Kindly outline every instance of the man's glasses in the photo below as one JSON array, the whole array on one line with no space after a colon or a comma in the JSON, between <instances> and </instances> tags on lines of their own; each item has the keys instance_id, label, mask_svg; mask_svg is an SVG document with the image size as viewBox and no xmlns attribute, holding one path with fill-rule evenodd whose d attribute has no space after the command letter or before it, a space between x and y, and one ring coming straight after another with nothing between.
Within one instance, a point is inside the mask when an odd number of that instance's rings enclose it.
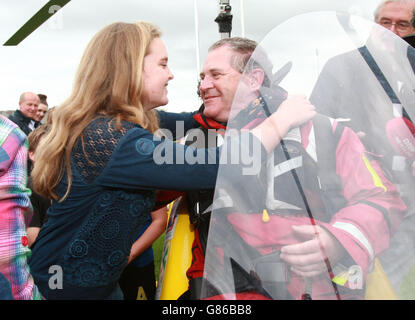
<instances>
[{"instance_id":1,"label":"man's glasses","mask_svg":"<svg viewBox=\"0 0 415 320\"><path fill-rule=\"evenodd\" d=\"M379 24L388 29L391 29L394 24L396 28L399 31L408 31L411 27L411 26L410 22L406 21L404 21L392 22L391 20L387 19L381 19L379 22Z\"/></svg>"}]
</instances>

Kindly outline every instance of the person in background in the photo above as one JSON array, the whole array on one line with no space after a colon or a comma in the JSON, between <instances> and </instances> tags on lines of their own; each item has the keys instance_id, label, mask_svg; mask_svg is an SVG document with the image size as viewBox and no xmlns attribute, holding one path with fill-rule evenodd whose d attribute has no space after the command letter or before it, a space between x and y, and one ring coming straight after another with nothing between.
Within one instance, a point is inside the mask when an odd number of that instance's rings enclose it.
<instances>
[{"instance_id":1,"label":"person in background","mask_svg":"<svg viewBox=\"0 0 415 320\"><path fill-rule=\"evenodd\" d=\"M48 110L47 96L43 94L38 94L38 96L40 100L40 102L35 116L34 119L37 123L39 125L45 116L47 114Z\"/></svg>"},{"instance_id":2,"label":"person in background","mask_svg":"<svg viewBox=\"0 0 415 320\"><path fill-rule=\"evenodd\" d=\"M11 287L10 286L9 282L0 272L0 300L13 300L13 296Z\"/></svg>"},{"instance_id":3,"label":"person in background","mask_svg":"<svg viewBox=\"0 0 415 320\"><path fill-rule=\"evenodd\" d=\"M364 46L330 58L323 67L319 75L310 97L310 101L315 105L318 112L338 120L355 131L367 149L381 164L383 169L389 176L391 182L397 185L408 208L401 226L391 239L390 249L382 253L380 260L393 287L398 291L402 278L403 270L409 270L415 260L415 251L407 248L413 248L415 244L412 234L415 227L415 205L412 194L415 170L413 161L404 157L396 152L389 143L379 143L387 138L386 126L390 119L408 117L405 102L409 101L410 94L415 88L415 75L411 66L411 61L404 46L400 44L400 39L379 28L374 28L368 38ZM414 27L411 23L415 6L415 0L388 0L380 2L374 13L374 22L388 29L400 37L404 37L415 32ZM410 81L402 80L402 88L398 87L395 78L407 70ZM378 95L365 94L376 90L371 84L374 79L381 88ZM392 41L396 41L397 46L391 46ZM395 97L395 93L399 96L399 104ZM382 72L375 72L378 67ZM394 81L387 81L390 76ZM380 74L384 74L385 78L381 78Z\"/></svg>"},{"instance_id":4,"label":"person in background","mask_svg":"<svg viewBox=\"0 0 415 320\"><path fill-rule=\"evenodd\" d=\"M47 219L46 213L50 205L50 199L41 196L32 190L32 195L31 193L30 199L33 209L33 216L27 229L29 245L31 247L35 240L41 228ZM36 161L35 160L35 152L42 138L48 131L48 127L45 125L40 125L33 131L29 135L28 140L29 142L28 155L32 162ZM31 184L31 180L29 176L28 187L32 189Z\"/></svg>"},{"instance_id":5,"label":"person in background","mask_svg":"<svg viewBox=\"0 0 415 320\"><path fill-rule=\"evenodd\" d=\"M28 136L30 132L34 130L36 122L34 120L37 112L40 101L39 97L35 93L31 92L25 92L20 95L19 101L19 110L16 110L13 114L9 116L9 119L18 125L21 130Z\"/></svg>"},{"instance_id":6,"label":"person in background","mask_svg":"<svg viewBox=\"0 0 415 320\"><path fill-rule=\"evenodd\" d=\"M374 18L375 22L379 24L393 32L400 37L404 37L411 34L415 32L415 29L411 22L413 10L415 9L415 0L383 0L376 9L374 13Z\"/></svg>"},{"instance_id":7,"label":"person in background","mask_svg":"<svg viewBox=\"0 0 415 320\"><path fill-rule=\"evenodd\" d=\"M47 113L45 125L49 127L51 126L53 118L53 114L56 109L55 105L54 107L50 108Z\"/></svg>"},{"instance_id":8,"label":"person in background","mask_svg":"<svg viewBox=\"0 0 415 320\"><path fill-rule=\"evenodd\" d=\"M31 252L28 245L28 240L26 232L26 227L31 218L32 210L29 199L30 191L26 186L27 176L27 136L19 129L17 125L5 117L0 115L0 228L0 278L2 282L2 286L1 295L6 299L10 292L4 284L7 280L13 299L18 300L43 299L31 276L29 266L27 262Z\"/></svg>"}]
</instances>

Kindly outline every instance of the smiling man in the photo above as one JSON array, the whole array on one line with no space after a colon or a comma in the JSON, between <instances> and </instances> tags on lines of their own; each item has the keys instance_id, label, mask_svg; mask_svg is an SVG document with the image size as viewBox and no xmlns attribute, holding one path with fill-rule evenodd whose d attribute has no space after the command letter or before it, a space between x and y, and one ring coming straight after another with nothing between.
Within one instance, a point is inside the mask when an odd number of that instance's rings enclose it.
<instances>
[{"instance_id":1,"label":"smiling man","mask_svg":"<svg viewBox=\"0 0 415 320\"><path fill-rule=\"evenodd\" d=\"M231 38L215 42L209 49L200 77L199 92L203 104L199 111L194 117L200 127L194 130L197 134L188 134L186 144L190 144L197 148L214 147L221 144L233 103L236 91L243 77L242 73L246 64L257 46L257 42L244 38ZM195 237L192 249L192 262L186 274L189 280L189 290L182 295L181 299L200 299L203 272L204 268L204 259L210 223L211 212L207 209L213 202L214 190L188 191L186 198L190 221L195 228ZM257 97L252 91L246 89L247 95L245 101L239 101L245 106ZM249 94L254 94L250 98ZM190 135L194 139L189 139Z\"/></svg>"},{"instance_id":2,"label":"smiling man","mask_svg":"<svg viewBox=\"0 0 415 320\"><path fill-rule=\"evenodd\" d=\"M400 37L404 37L408 35L413 34L415 30L411 23L412 13L415 7L415 0L385 0L380 3L374 14L375 18L375 22L379 24L393 32Z\"/></svg>"},{"instance_id":3,"label":"smiling man","mask_svg":"<svg viewBox=\"0 0 415 320\"><path fill-rule=\"evenodd\" d=\"M220 122L226 122L228 118L234 96L242 74L229 63L230 57L234 55L234 51L227 46L224 46L211 50L206 60L201 77L200 93L205 107L204 114L205 116Z\"/></svg>"},{"instance_id":4,"label":"smiling man","mask_svg":"<svg viewBox=\"0 0 415 320\"><path fill-rule=\"evenodd\" d=\"M9 116L9 119L19 126L20 129L27 135L34 130L35 126L35 122L34 118L36 115L40 101L38 95L32 92L25 92L21 94L19 101L19 110L16 110L13 114Z\"/></svg>"},{"instance_id":5,"label":"smiling man","mask_svg":"<svg viewBox=\"0 0 415 320\"><path fill-rule=\"evenodd\" d=\"M366 273L369 266L370 254L382 246L386 238L380 239L370 232L377 229L375 220L380 217L380 210L387 214L403 211L403 203L394 194L394 189L378 169L380 179L389 185L386 193L375 186L369 169L362 159L363 147L357 137L349 128L338 129L338 146L349 146L344 149L335 145L330 149L335 155L338 176L342 183L342 194L356 196L366 202L353 207L351 199L344 199L344 203L335 205L337 210L327 210L327 216L316 219L318 226L314 229L303 207L289 218L281 206L272 206L273 201L300 207L299 200L290 194L297 188L289 172L300 168L305 176L317 186L319 179L311 162L301 162L298 167L291 167L280 144L273 153L274 165L264 166L260 174L253 176L237 177L223 165L216 189L225 194L214 202L214 190L187 191L187 205L190 221L195 229L191 264L186 274L189 281L188 290L179 299L198 299L207 297L224 298L234 288L237 299L290 298L299 299L305 291L303 282L299 285L288 280L286 287L273 281L264 295L264 288L256 286L256 279L267 279L269 273L260 268L245 273L236 267L228 269L233 274L222 279L222 271L227 272L228 263L216 263L224 257L240 261L238 254L242 251L249 256L253 252L265 255L268 262L282 267L274 271L295 278L312 278L313 291L306 291L313 299L334 298L333 285L323 275L327 270L326 259L334 266L338 263L349 267L351 263L361 266L362 272ZM266 53L252 40L237 37L221 39L210 47L201 74L199 92L204 104L194 118L201 126L199 135L189 133L186 142L196 148L214 147L222 141L221 137L231 121L231 127L250 127L254 121L264 119L265 113L260 111L275 108L277 113L281 111L279 106L287 96L287 92L274 84L272 72L273 66ZM289 133L299 137L297 142L292 141L288 133L284 145L290 144L289 150L299 150L305 154L311 140L318 145L326 143L314 137L314 129L322 130L322 123L310 121L305 125L300 125ZM350 239L361 239L369 245L364 248L355 245ZM327 133L334 132L333 123L325 117ZM355 177L362 178L371 192L364 191ZM314 202L321 194L308 186L307 193L316 195ZM350 292L349 284L341 283L345 292ZM365 224L370 224L370 230L367 235L359 230L368 230ZM289 169L285 173L277 169L287 165ZM250 256L252 265L258 265L254 257ZM214 253L227 251L219 258ZM261 247L272 248L266 254ZM352 294L358 296L364 292L358 290ZM382 200L387 192L391 198ZM294 116L302 116L303 111L299 111ZM236 283L228 286L227 279ZM208 239L215 239L208 246ZM213 278L219 273L220 280ZM209 138L209 134L214 135L216 139ZM363 220L361 212L365 213Z\"/></svg>"}]
</instances>

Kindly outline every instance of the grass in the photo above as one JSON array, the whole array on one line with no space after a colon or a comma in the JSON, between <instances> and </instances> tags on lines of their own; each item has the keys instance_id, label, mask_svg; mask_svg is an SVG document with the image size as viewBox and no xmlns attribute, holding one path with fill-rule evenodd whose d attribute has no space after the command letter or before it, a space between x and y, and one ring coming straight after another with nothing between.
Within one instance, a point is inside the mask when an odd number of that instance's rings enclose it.
<instances>
[{"instance_id":1,"label":"grass","mask_svg":"<svg viewBox=\"0 0 415 320\"><path fill-rule=\"evenodd\" d=\"M154 256L155 274L155 278L157 282L158 281L160 266L162 257L162 253L164 244L165 232L152 244L154 245L152 245Z\"/></svg>"},{"instance_id":2,"label":"grass","mask_svg":"<svg viewBox=\"0 0 415 320\"><path fill-rule=\"evenodd\" d=\"M399 294L399 299L411 300L415 300L415 266L413 266L406 276L404 278L400 287Z\"/></svg>"}]
</instances>

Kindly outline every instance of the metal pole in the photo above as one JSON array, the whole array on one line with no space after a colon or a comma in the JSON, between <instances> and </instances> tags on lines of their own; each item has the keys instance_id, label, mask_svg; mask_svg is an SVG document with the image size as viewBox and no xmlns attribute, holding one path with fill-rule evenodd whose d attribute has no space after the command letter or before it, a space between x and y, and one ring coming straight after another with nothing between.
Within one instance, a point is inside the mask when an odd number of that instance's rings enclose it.
<instances>
[{"instance_id":1,"label":"metal pole","mask_svg":"<svg viewBox=\"0 0 415 320\"><path fill-rule=\"evenodd\" d=\"M245 30L244 13L244 0L240 0L240 12L241 28L241 37L245 38Z\"/></svg>"},{"instance_id":2,"label":"metal pole","mask_svg":"<svg viewBox=\"0 0 415 320\"><path fill-rule=\"evenodd\" d=\"M195 35L196 49L196 53L197 73L197 77L199 77L200 71L200 49L199 34L199 30L198 11L197 0L194 0L194 13Z\"/></svg>"}]
</instances>

